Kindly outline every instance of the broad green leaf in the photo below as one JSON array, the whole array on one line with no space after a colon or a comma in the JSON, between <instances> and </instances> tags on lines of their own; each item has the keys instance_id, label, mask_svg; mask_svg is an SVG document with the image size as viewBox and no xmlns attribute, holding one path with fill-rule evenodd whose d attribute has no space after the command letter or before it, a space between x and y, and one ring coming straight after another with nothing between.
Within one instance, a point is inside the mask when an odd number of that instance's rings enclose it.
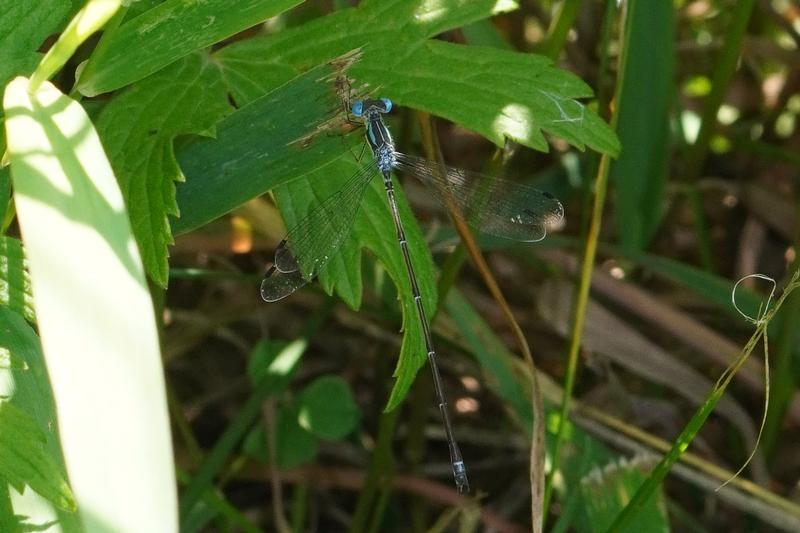
<instances>
[{"instance_id":1,"label":"broad green leaf","mask_svg":"<svg viewBox=\"0 0 800 533\"><path fill-rule=\"evenodd\" d=\"M674 92L675 34L675 6L669 2L657 2L653 5L636 3L630 4L626 20L630 25L629 44L623 67L626 73L619 100L617 131L624 149L618 159L612 163L610 178L615 185L616 200L614 209L621 245L633 251L643 251L655 233L664 211L664 193L668 170L669 144L669 114Z\"/></svg>"},{"instance_id":2,"label":"broad green leaf","mask_svg":"<svg viewBox=\"0 0 800 533\"><path fill-rule=\"evenodd\" d=\"M28 486L62 509L75 510L75 503L61 468L57 459L53 458L47 445L47 436L33 418L8 401L0 401L0 473L0 477L19 491Z\"/></svg>"},{"instance_id":3,"label":"broad green leaf","mask_svg":"<svg viewBox=\"0 0 800 533\"><path fill-rule=\"evenodd\" d=\"M168 275L168 247L173 241L167 216L179 214L175 196L175 181L182 180L183 176L174 156L173 145L176 135L206 132L230 109L218 67L201 54L192 54L122 92L105 107L98 120L97 127L125 198L136 238L139 245L146 270L153 281L166 287Z\"/></svg>"},{"instance_id":4,"label":"broad green leaf","mask_svg":"<svg viewBox=\"0 0 800 533\"><path fill-rule=\"evenodd\" d=\"M546 57L475 46L467 46L431 40L416 45L395 49L365 48L364 57L352 70L353 78L381 88L381 93L401 105L423 110L448 119L473 130L499 145L509 138L531 148L547 151L548 145L542 132L559 137L582 150L586 146L615 155L620 147L613 132L596 113L576 99L592 96L591 89L572 73L555 68Z\"/></svg>"},{"instance_id":5,"label":"broad green leaf","mask_svg":"<svg viewBox=\"0 0 800 533\"><path fill-rule=\"evenodd\" d=\"M216 125L216 138L202 139L181 149L177 156L186 181L178 185L177 194L180 216L172 221L173 230L178 234L188 231L219 217L245 202L268 191L279 184L307 174L340 156L347 146L336 127L326 130L326 125L341 109L340 97L334 86L335 77L343 73L351 60L343 59L335 63L320 65L232 113ZM223 70L227 83L229 75L227 65ZM233 80L234 85L243 85L242 80Z\"/></svg>"},{"instance_id":6,"label":"broad green leaf","mask_svg":"<svg viewBox=\"0 0 800 533\"><path fill-rule=\"evenodd\" d=\"M75 500L67 484L58 437L55 407L38 337L21 316L5 307L0 306L0 449L0 476L21 491L26 485L61 509L75 511Z\"/></svg>"},{"instance_id":7,"label":"broad green leaf","mask_svg":"<svg viewBox=\"0 0 800 533\"><path fill-rule=\"evenodd\" d=\"M582 150L585 145L600 151L616 154L620 145L612 130L590 109L575 99L592 96L591 89L572 73L556 69L546 57L495 49L451 44L427 39L447 29L483 18L511 4L492 2L473 2L467 11L459 10L462 2L427 2L420 4L387 1L370 3L359 8L339 11L296 28L234 44L215 54L226 66L226 74L265 83L290 67L301 71L312 65L357 48L363 49L363 58L352 68L352 76L402 105L418 108L449 119L480 133L501 146L507 137L533 148L546 151L547 144L540 130L565 139Z\"/></svg>"},{"instance_id":8,"label":"broad green leaf","mask_svg":"<svg viewBox=\"0 0 800 533\"><path fill-rule=\"evenodd\" d=\"M585 522L590 531L606 531L647 477L654 461L645 456L629 460L622 460L601 468L597 468L580 482L580 489L582 493L583 509L586 515ZM641 508L640 513L628 526L628 531L647 532L663 532L669 530L669 524L663 492L660 490L651 496L647 503Z\"/></svg>"},{"instance_id":9,"label":"broad green leaf","mask_svg":"<svg viewBox=\"0 0 800 533\"><path fill-rule=\"evenodd\" d=\"M31 73L42 55L38 51L48 36L58 31L68 17L78 9L83 2L66 0L40 0L36 1L0 0L0 72L0 86L4 87L6 83L16 75Z\"/></svg>"},{"instance_id":10,"label":"broad green leaf","mask_svg":"<svg viewBox=\"0 0 800 533\"><path fill-rule=\"evenodd\" d=\"M227 0L205 0L199 1L169 0L118 26L107 46L100 49L87 66L77 87L83 95L92 96L129 85L198 50L205 48L297 5L302 0L239 0L233 5Z\"/></svg>"},{"instance_id":11,"label":"broad green leaf","mask_svg":"<svg viewBox=\"0 0 800 533\"><path fill-rule=\"evenodd\" d=\"M0 304L23 316L30 322L35 322L30 284L30 280L27 269L27 263L22 246L20 241L11 237L0 236Z\"/></svg>"},{"instance_id":12,"label":"broad green leaf","mask_svg":"<svg viewBox=\"0 0 800 533\"><path fill-rule=\"evenodd\" d=\"M46 82L34 93L25 78L16 78L6 89L4 103L16 207L29 265L38 325L58 412L60 436L67 469L84 525L90 530L173 531L177 525L174 469L159 346L153 308L123 199L96 132L81 106Z\"/></svg>"},{"instance_id":13,"label":"broad green leaf","mask_svg":"<svg viewBox=\"0 0 800 533\"><path fill-rule=\"evenodd\" d=\"M357 425L359 418L359 411L347 382L337 376L324 376L315 380L300 393L297 400L297 419L301 427L323 439L341 439L350 433Z\"/></svg>"}]
</instances>

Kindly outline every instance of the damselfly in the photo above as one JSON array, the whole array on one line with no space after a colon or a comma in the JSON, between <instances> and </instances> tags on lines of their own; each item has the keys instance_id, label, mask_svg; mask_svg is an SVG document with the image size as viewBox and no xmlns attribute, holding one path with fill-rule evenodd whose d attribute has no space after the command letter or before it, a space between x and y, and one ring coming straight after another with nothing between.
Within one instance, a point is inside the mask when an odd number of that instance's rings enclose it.
<instances>
[{"instance_id":1,"label":"damselfly","mask_svg":"<svg viewBox=\"0 0 800 533\"><path fill-rule=\"evenodd\" d=\"M349 111L362 120L366 128L366 140L374 156L374 161L367 162L350 178L340 190L319 204L291 229L277 247L273 264L266 273L261 285L261 296L269 303L284 298L313 279L342 244L349 232L358 210L360 201L367 186L376 175L382 176L401 251L405 262L433 376L435 391L447 439L456 486L461 494L469 491L469 485L465 465L450 422L444 389L436 361L436 355L397 204L392 177L392 170L413 174L427 185L445 206L458 209L470 225L485 233L521 241L535 242L545 238L547 227L563 219L563 206L552 195L529 186L460 169L434 164L424 159L397 152L382 115L392 110L392 103L387 97L376 100L370 99L355 101Z\"/></svg>"}]
</instances>

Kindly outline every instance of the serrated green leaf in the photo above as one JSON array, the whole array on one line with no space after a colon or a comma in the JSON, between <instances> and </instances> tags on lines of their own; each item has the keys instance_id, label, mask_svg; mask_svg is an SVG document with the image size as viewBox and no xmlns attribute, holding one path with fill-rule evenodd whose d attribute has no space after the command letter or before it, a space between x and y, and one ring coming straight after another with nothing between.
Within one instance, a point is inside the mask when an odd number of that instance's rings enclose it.
<instances>
[{"instance_id":1,"label":"serrated green leaf","mask_svg":"<svg viewBox=\"0 0 800 533\"><path fill-rule=\"evenodd\" d=\"M401 2L371 3L356 9L339 11L296 28L234 44L216 54L238 76L265 84L289 67L302 71L309 66L356 48L363 48L363 57L352 69L352 77L375 88L398 104L421 109L456 122L481 134L501 146L507 137L533 148L547 150L547 143L540 130L562 138L581 149L585 146L614 155L619 152L619 142L609 126L577 99L592 96L590 88L573 74L556 68L544 56L426 40L442 31L489 16L497 2L471 2L468 16L457 8L462 2L441 2L418 5Z\"/></svg>"},{"instance_id":2,"label":"serrated green leaf","mask_svg":"<svg viewBox=\"0 0 800 533\"><path fill-rule=\"evenodd\" d=\"M173 230L178 234L193 229L226 213L243 203L282 183L307 174L341 156L347 145L336 131L322 131L313 137L308 135L324 126L341 108L340 97L334 86L335 77L345 72L350 60L343 59L335 64L320 65L234 112L216 125L217 136L212 139L202 139L181 149L177 156L186 181L176 187L180 216L172 221ZM228 68L225 64L226 82L230 82ZM241 80L232 82L244 86Z\"/></svg>"},{"instance_id":3,"label":"serrated green leaf","mask_svg":"<svg viewBox=\"0 0 800 533\"><path fill-rule=\"evenodd\" d=\"M153 281L165 288L168 277L168 245L173 242L168 216L179 214L175 196L175 182L184 179L174 156L173 141L177 135L206 132L230 109L218 67L201 54L192 54L128 89L111 101L100 114L97 126L127 204L134 232L141 251L146 270Z\"/></svg>"},{"instance_id":4,"label":"serrated green leaf","mask_svg":"<svg viewBox=\"0 0 800 533\"><path fill-rule=\"evenodd\" d=\"M337 376L323 376L314 381L299 394L297 401L297 419L300 426L320 438L333 440L343 438L355 428L359 419L359 410L353 398L349 385L344 380Z\"/></svg>"},{"instance_id":5,"label":"serrated green leaf","mask_svg":"<svg viewBox=\"0 0 800 533\"><path fill-rule=\"evenodd\" d=\"M576 99L592 96L592 90L581 80L569 72L555 68L550 60L542 56L505 51L494 48L460 45L433 40L403 49L375 50L371 55L365 50L364 59L352 69L353 78L382 88L382 93L400 105L417 108L443 117L476 131L500 146L509 138L529 147L545 151L549 148L542 131L561 138L582 150L586 145L598 151L617 154L619 144L612 130L591 110Z\"/></svg>"},{"instance_id":6,"label":"serrated green leaf","mask_svg":"<svg viewBox=\"0 0 800 533\"><path fill-rule=\"evenodd\" d=\"M207 0L199 1L169 0L124 23L116 29L110 42L93 57L81 77L78 87L82 94L92 96L123 87L150 75L197 50L202 49L255 25L298 4L302 0L238 0L233 8L228 0Z\"/></svg>"},{"instance_id":7,"label":"serrated green leaf","mask_svg":"<svg viewBox=\"0 0 800 533\"><path fill-rule=\"evenodd\" d=\"M10 415L24 417L25 421L20 428L3 427L0 419L0 433L18 431L22 432L10 442L18 448L13 452L25 462L26 475L32 475L32 478L20 478L19 466L0 465L0 476L16 487L28 486L56 506L74 513L75 499L67 484L60 446L58 442L55 407L38 337L21 316L0 305L0 398L19 411ZM53 516L38 516L31 518L47 520ZM2 360L3 353L7 355L6 365ZM36 430L30 429L29 425L36 425ZM7 474L10 469L15 475Z\"/></svg>"},{"instance_id":8,"label":"serrated green leaf","mask_svg":"<svg viewBox=\"0 0 800 533\"><path fill-rule=\"evenodd\" d=\"M6 89L4 102L9 153L18 219L28 259L38 325L58 412L60 435L69 477L85 527L108 530L153 531L177 523L174 471L160 352L153 307L121 194L96 132L82 107L46 82L33 92L27 79L17 78Z\"/></svg>"},{"instance_id":9,"label":"serrated green leaf","mask_svg":"<svg viewBox=\"0 0 800 533\"><path fill-rule=\"evenodd\" d=\"M28 486L62 509L75 511L76 506L75 501L58 462L51 454L47 444L47 436L32 417L8 401L0 401L0 477L20 491L24 486Z\"/></svg>"},{"instance_id":10,"label":"serrated green leaf","mask_svg":"<svg viewBox=\"0 0 800 533\"><path fill-rule=\"evenodd\" d=\"M403 313L402 329L404 333L400 356L394 374L397 379L386 408L392 410L402 401L413 382L417 372L426 362L426 352L423 336L404 261L400 250L382 181L376 172L375 178L364 194L350 234L342 245L343 252L334 255L320 274L320 283L330 292L334 290L350 305L357 307L361 301L361 247L369 249L384 266L397 287ZM306 215L308 211L338 188L361 167L350 154L335 162L275 190L275 196L287 226L291 227ZM437 299L433 262L418 225L400 187L394 188L424 306L429 317L433 315Z\"/></svg>"},{"instance_id":11,"label":"serrated green leaf","mask_svg":"<svg viewBox=\"0 0 800 533\"><path fill-rule=\"evenodd\" d=\"M630 25L629 43L623 68L626 73L618 102L618 120L617 131L625 149L617 160L612 163L610 178L615 185L616 204L614 209L621 246L633 251L642 251L653 236L664 212L665 200L664 195L668 169L669 145L669 114L675 88L673 80L675 57L675 6L669 2L658 2L652 5L632 4L626 16L626 24Z\"/></svg>"},{"instance_id":12,"label":"serrated green leaf","mask_svg":"<svg viewBox=\"0 0 800 533\"><path fill-rule=\"evenodd\" d=\"M30 322L35 323L29 274L27 270L27 263L21 242L13 237L0 236L0 304L23 316Z\"/></svg>"}]
</instances>

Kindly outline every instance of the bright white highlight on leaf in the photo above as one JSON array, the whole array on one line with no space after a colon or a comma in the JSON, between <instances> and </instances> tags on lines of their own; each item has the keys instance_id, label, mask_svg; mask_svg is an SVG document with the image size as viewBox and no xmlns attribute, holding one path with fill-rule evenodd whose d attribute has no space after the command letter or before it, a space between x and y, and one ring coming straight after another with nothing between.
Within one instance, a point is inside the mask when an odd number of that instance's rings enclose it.
<instances>
[{"instance_id":1,"label":"bright white highlight on leaf","mask_svg":"<svg viewBox=\"0 0 800 533\"><path fill-rule=\"evenodd\" d=\"M267 373L271 375L284 376L288 374L297 362L304 351L306 347L307 343L304 339L300 339L293 342L286 346L276 358L269 365Z\"/></svg>"},{"instance_id":2,"label":"bright white highlight on leaf","mask_svg":"<svg viewBox=\"0 0 800 533\"><path fill-rule=\"evenodd\" d=\"M531 116L530 109L526 106L519 104L508 104L503 108L501 112L495 119L492 128L499 138L508 137L515 139L527 139L531 132Z\"/></svg>"},{"instance_id":3,"label":"bright white highlight on leaf","mask_svg":"<svg viewBox=\"0 0 800 533\"><path fill-rule=\"evenodd\" d=\"M454 6L452 0L423 0L414 15L415 20L426 23L434 21L442 18L452 11L462 9L460 5ZM515 0L497 0L492 9L492 14L496 14L511 11L518 8L518 2ZM462 5L466 5L472 0L462 0Z\"/></svg>"},{"instance_id":4,"label":"bright white highlight on leaf","mask_svg":"<svg viewBox=\"0 0 800 533\"><path fill-rule=\"evenodd\" d=\"M494 14L512 11L518 8L518 2L514 0L497 0L492 10L493 15Z\"/></svg>"}]
</instances>

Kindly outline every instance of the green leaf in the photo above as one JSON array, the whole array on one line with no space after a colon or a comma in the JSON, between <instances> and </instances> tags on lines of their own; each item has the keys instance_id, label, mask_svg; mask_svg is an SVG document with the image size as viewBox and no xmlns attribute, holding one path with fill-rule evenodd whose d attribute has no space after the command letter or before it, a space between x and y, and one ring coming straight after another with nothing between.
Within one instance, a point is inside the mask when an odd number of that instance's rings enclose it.
<instances>
[{"instance_id":1,"label":"green leaf","mask_svg":"<svg viewBox=\"0 0 800 533\"><path fill-rule=\"evenodd\" d=\"M9 153L18 219L28 258L38 326L58 411L60 434L68 473L86 529L152 531L177 521L174 472L160 352L153 307L121 193L94 128L82 107L45 81L37 91L31 91L28 80L19 77L7 87L4 100Z\"/></svg>"},{"instance_id":2,"label":"green leaf","mask_svg":"<svg viewBox=\"0 0 800 533\"><path fill-rule=\"evenodd\" d=\"M668 171L669 143L669 114L674 92L675 36L675 8L671 2L658 2L652 5L633 3L625 19L630 26L630 42L623 67L626 73L619 100L618 122L617 131L624 149L618 159L612 163L610 178L615 185L616 203L614 208L621 246L633 251L640 251L645 248L657 229L664 211L664 194Z\"/></svg>"},{"instance_id":3,"label":"green leaf","mask_svg":"<svg viewBox=\"0 0 800 533\"><path fill-rule=\"evenodd\" d=\"M509 138L531 148L546 151L549 147L541 131L561 138L582 150L585 146L614 155L619 151L619 143L610 127L593 111L576 99L592 96L592 90L581 80L569 72L555 68L546 57L483 47L460 45L432 40L416 45L392 49L366 48L363 59L353 69L352 74L357 80L381 87L381 93L401 105L423 110L451 120L479 133L500 146Z\"/></svg>"},{"instance_id":4,"label":"green leaf","mask_svg":"<svg viewBox=\"0 0 800 533\"><path fill-rule=\"evenodd\" d=\"M57 460L52 457L47 447L47 436L33 418L8 401L0 401L0 476L21 492L24 486L28 486L62 509L75 511L76 506L72 494Z\"/></svg>"},{"instance_id":5,"label":"green leaf","mask_svg":"<svg viewBox=\"0 0 800 533\"><path fill-rule=\"evenodd\" d=\"M310 462L316 457L318 449L318 439L308 430L300 425L300 414L297 408L281 410L278 415L276 433L276 458L279 466L287 470Z\"/></svg>"},{"instance_id":6,"label":"green leaf","mask_svg":"<svg viewBox=\"0 0 800 533\"><path fill-rule=\"evenodd\" d=\"M290 343L282 341L278 342L263 339L257 343L252 352L248 362L248 374L254 386L262 387L269 382L270 395L277 396L287 388L298 368L299 357L302 352L299 345L293 345L290 349Z\"/></svg>"},{"instance_id":7,"label":"green leaf","mask_svg":"<svg viewBox=\"0 0 800 533\"><path fill-rule=\"evenodd\" d=\"M276 448L276 455L275 459L279 467L283 469L290 469L310 462L316 457L318 448L318 440L314 435L300 425L298 421L298 411L296 407L281 409L278 413L275 430ZM261 461L268 464L270 462L268 442L263 424L250 432L243 443L243 449L249 454Z\"/></svg>"},{"instance_id":8,"label":"green leaf","mask_svg":"<svg viewBox=\"0 0 800 533\"><path fill-rule=\"evenodd\" d=\"M361 47L364 57L351 69L354 78L371 86L400 105L418 108L451 120L480 133L501 146L507 137L533 148L546 151L547 144L540 130L563 138L583 150L584 145L615 155L619 150L619 142L611 129L590 109L575 99L592 96L591 89L573 74L557 69L543 56L427 40L438 33L488 16L512 5L493 2L471 2L468 9L457 9L463 2L447 1L417 6L407 2L371 2L356 9L342 10L299 27L268 36L246 40L227 47L216 56L227 65L226 74L253 80L258 87L291 67L301 72L311 65Z\"/></svg>"},{"instance_id":9,"label":"green leaf","mask_svg":"<svg viewBox=\"0 0 800 533\"><path fill-rule=\"evenodd\" d=\"M67 18L76 11L82 2L66 0L44 0L34 1L0 0L0 44L0 86L3 86L16 75L30 73L36 66L41 56L38 51L47 37L57 32Z\"/></svg>"},{"instance_id":10,"label":"green leaf","mask_svg":"<svg viewBox=\"0 0 800 533\"><path fill-rule=\"evenodd\" d=\"M335 290L350 306L359 307L361 300L361 254L357 251L362 247L369 249L384 266L397 287L403 315L402 329L404 333L400 356L394 374L397 379L386 408L390 410L398 406L413 383L417 371L426 363L426 351L422 332L404 261L400 250L382 181L377 175L364 194L349 237L344 241L340 253L335 254L320 274L320 283L329 293ZM349 155L325 167L275 190L275 196L287 226L292 227L323 199L337 189L362 166ZM433 316L437 299L433 261L418 225L400 187L394 188L424 306L428 316Z\"/></svg>"},{"instance_id":11,"label":"green leaf","mask_svg":"<svg viewBox=\"0 0 800 533\"><path fill-rule=\"evenodd\" d=\"M299 4L301 0L238 0L233 8L228 0L205 0L201 1L169 0L124 23L116 29L108 45L100 49L87 66L77 87L83 95L92 96L123 87L154 73L177 60L229 37Z\"/></svg>"},{"instance_id":12,"label":"green leaf","mask_svg":"<svg viewBox=\"0 0 800 533\"><path fill-rule=\"evenodd\" d=\"M341 156L347 145L338 134L339 130L325 131L325 125L341 108L340 96L333 85L336 76L343 74L351 62L347 57L337 62L318 66L231 114L216 125L217 138L200 140L181 149L177 156L187 181L178 185L177 198L181 218L173 219L172 226L176 234L188 231L217 218L245 202L287 181L307 174ZM247 85L245 78L234 78L233 85ZM231 82L227 64L224 69L227 82Z\"/></svg>"},{"instance_id":13,"label":"green leaf","mask_svg":"<svg viewBox=\"0 0 800 533\"><path fill-rule=\"evenodd\" d=\"M0 236L0 305L8 306L13 311L23 316L30 322L35 322L32 299L30 280L27 269L27 261L20 241L11 237Z\"/></svg>"},{"instance_id":14,"label":"green leaf","mask_svg":"<svg viewBox=\"0 0 800 533\"><path fill-rule=\"evenodd\" d=\"M168 247L173 241L167 215L178 215L174 182L184 178L174 156L173 143L176 136L189 133L199 133L207 131L230 109L218 67L200 54L192 54L126 90L108 104L100 115L97 126L127 204L133 228L147 272L154 282L165 288L168 277Z\"/></svg>"},{"instance_id":15,"label":"green leaf","mask_svg":"<svg viewBox=\"0 0 800 533\"><path fill-rule=\"evenodd\" d=\"M353 431L359 421L359 411L347 382L336 376L325 376L317 379L301 392L297 401L297 419L301 427L321 438L330 440L341 439Z\"/></svg>"}]
</instances>

